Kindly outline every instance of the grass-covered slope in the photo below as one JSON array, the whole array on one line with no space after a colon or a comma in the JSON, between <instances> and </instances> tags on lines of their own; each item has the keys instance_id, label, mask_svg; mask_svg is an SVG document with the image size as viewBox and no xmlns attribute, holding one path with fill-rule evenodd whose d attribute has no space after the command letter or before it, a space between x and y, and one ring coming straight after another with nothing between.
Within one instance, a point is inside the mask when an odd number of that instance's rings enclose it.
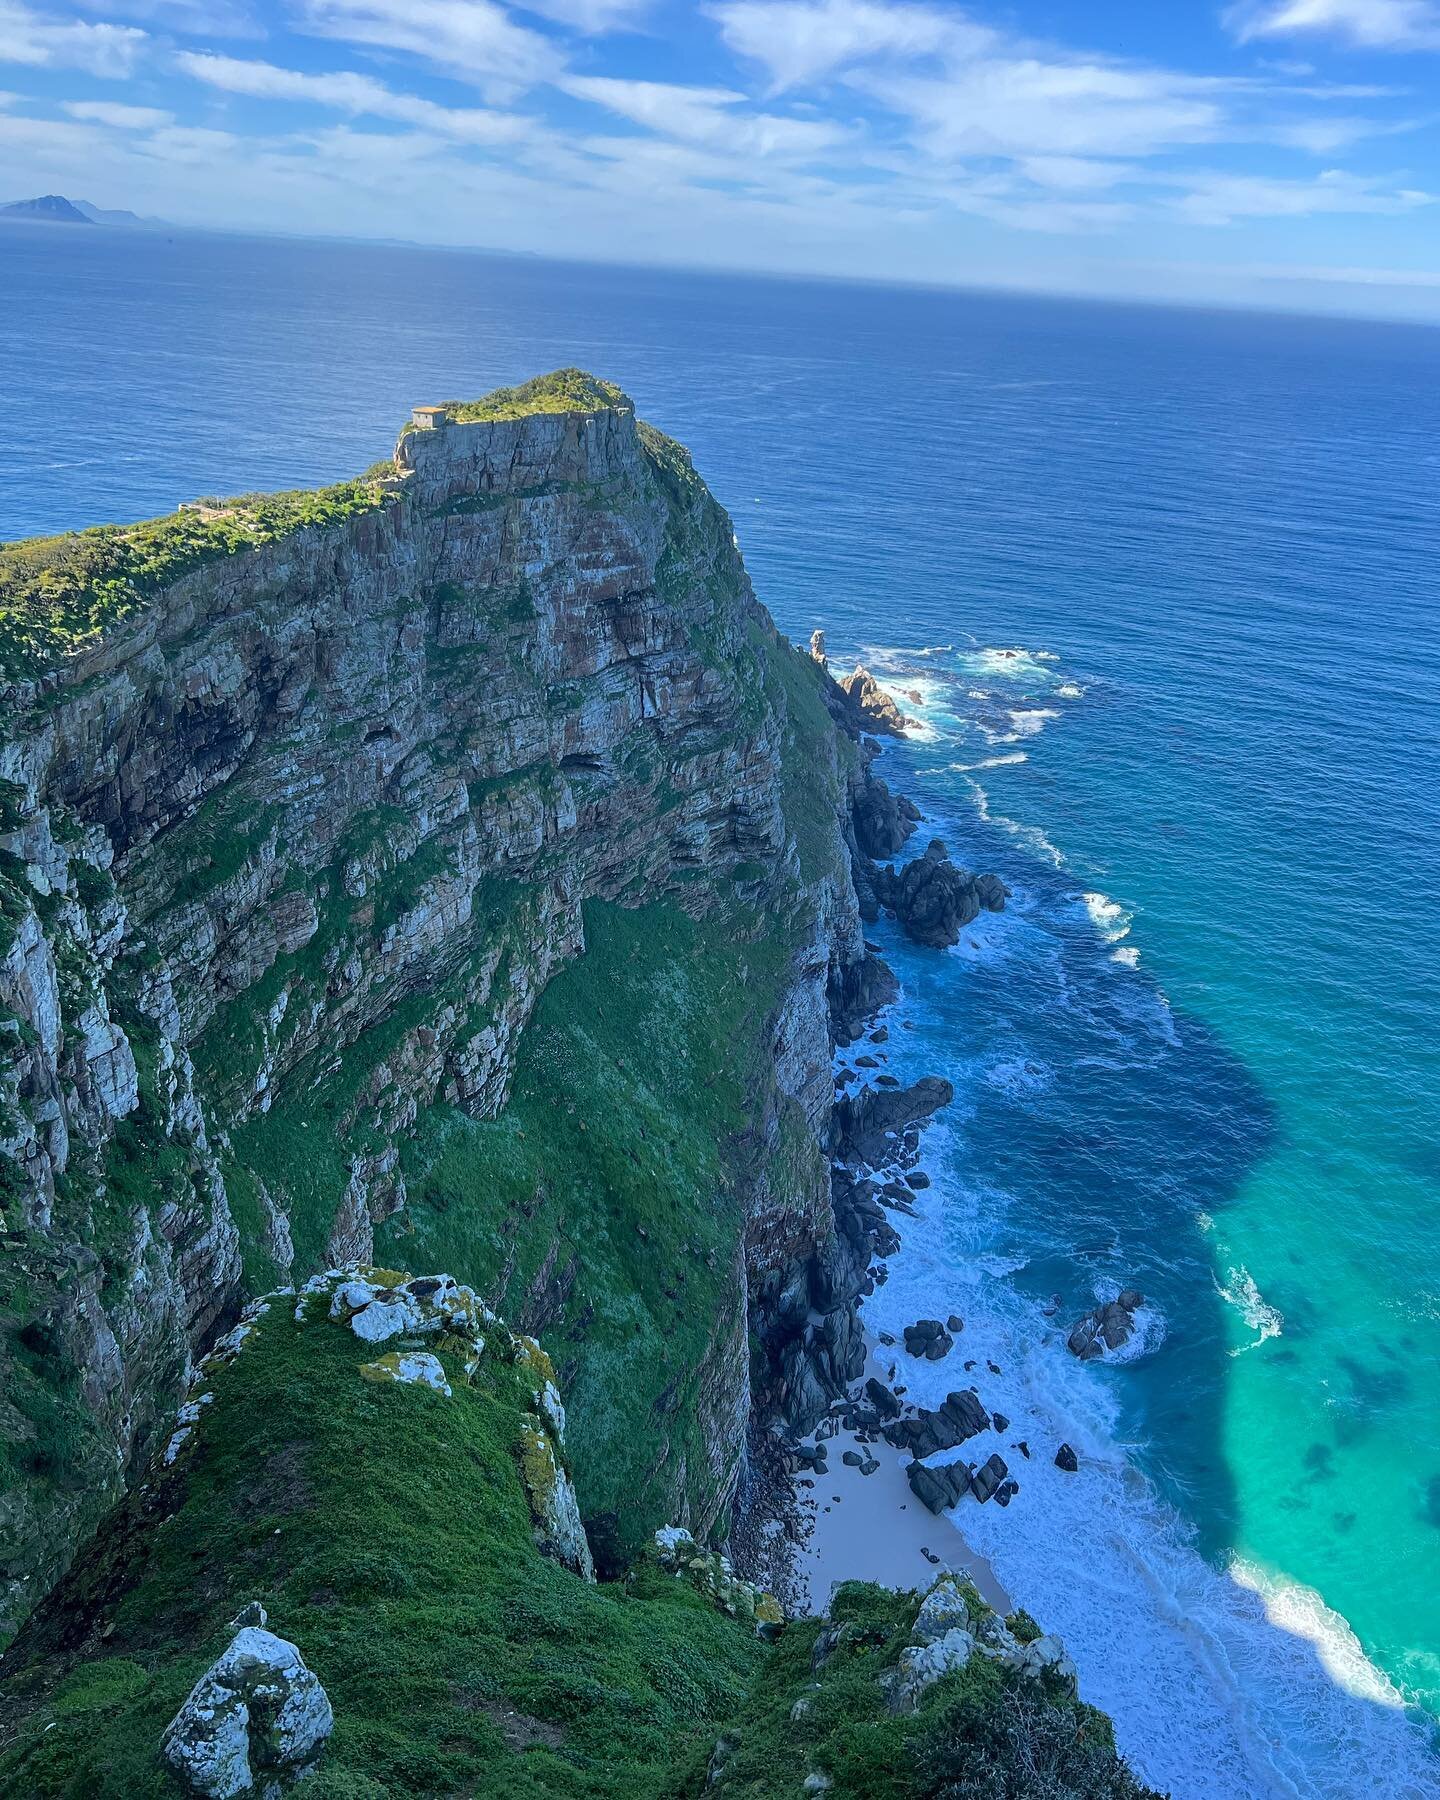
<instances>
[{"instance_id":1,"label":"grass-covered slope","mask_svg":"<svg viewBox=\"0 0 1440 1800\"><path fill-rule=\"evenodd\" d=\"M442 1797L612 1796L624 1800L666 1791L677 1763L711 1745L720 1723L740 1706L764 1653L751 1623L727 1617L690 1585L644 1561L630 1581L593 1585L540 1553L523 1473L536 1372L503 1352L504 1327L491 1329L472 1383L462 1348L433 1343L453 1392L368 1380L360 1372L377 1352L328 1316L329 1294L317 1296L297 1323L293 1298L275 1298L234 1359L210 1372L192 1439L118 1511L12 1652L0 1699L0 1793L133 1800L182 1792L158 1755L163 1730L199 1676L232 1637L229 1622L250 1599L262 1600L274 1631L297 1644L329 1695L337 1723L318 1772L303 1789L314 1800Z\"/></svg>"},{"instance_id":2,"label":"grass-covered slope","mask_svg":"<svg viewBox=\"0 0 1440 1800\"><path fill-rule=\"evenodd\" d=\"M928 1685L913 1705L897 1701L905 1658L915 1656L923 1596L847 1582L835 1590L827 1620L803 1619L791 1624L760 1670L751 1695L700 1771L691 1771L684 1791L695 1796L715 1790L732 1800L789 1800L808 1792L828 1792L855 1800L1156 1800L1116 1754L1110 1720L1078 1699L1069 1683L1057 1678L1035 1679L978 1650L959 1668ZM1038 1639L1038 1627L1022 1612L1000 1621L966 1582L957 1584L979 1642ZM942 1599L950 1581L943 1577L932 1595Z\"/></svg>"}]
</instances>

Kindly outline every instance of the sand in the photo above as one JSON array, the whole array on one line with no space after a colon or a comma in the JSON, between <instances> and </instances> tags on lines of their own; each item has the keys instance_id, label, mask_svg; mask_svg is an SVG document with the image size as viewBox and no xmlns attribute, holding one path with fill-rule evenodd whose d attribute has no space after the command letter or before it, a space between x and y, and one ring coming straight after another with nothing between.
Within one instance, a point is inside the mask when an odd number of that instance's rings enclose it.
<instances>
[{"instance_id":1,"label":"sand","mask_svg":"<svg viewBox=\"0 0 1440 1800\"><path fill-rule=\"evenodd\" d=\"M813 1527L807 1542L796 1552L796 1575L815 1613L825 1612L832 1586L847 1579L865 1580L896 1588L927 1588L946 1569L967 1575L989 1604L1005 1615L1015 1609L987 1561L970 1548L963 1535L963 1511L979 1503L967 1495L951 1513L934 1515L912 1494L904 1471L909 1458L880 1439L862 1445L843 1426L826 1444L829 1467L827 1474L797 1477L796 1490L803 1516ZM851 1449L879 1460L880 1467L868 1477L840 1460ZM885 1377L874 1364L866 1372ZM939 1560L933 1562L923 1553L927 1549Z\"/></svg>"}]
</instances>

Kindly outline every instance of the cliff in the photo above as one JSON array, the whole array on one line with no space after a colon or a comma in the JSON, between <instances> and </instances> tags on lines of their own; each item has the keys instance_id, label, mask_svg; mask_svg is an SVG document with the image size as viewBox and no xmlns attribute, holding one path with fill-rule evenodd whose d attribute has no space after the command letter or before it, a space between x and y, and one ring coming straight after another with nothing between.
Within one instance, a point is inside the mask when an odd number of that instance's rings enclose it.
<instances>
[{"instance_id":1,"label":"cliff","mask_svg":"<svg viewBox=\"0 0 1440 1800\"><path fill-rule=\"evenodd\" d=\"M581 1501L601 1560L626 1558L648 1527L672 1519L706 1532L734 1494L756 1380L802 1415L849 1353L856 1254L837 1283L824 1139L831 1100L829 1011L870 984L848 863L846 796L862 758L824 709L824 673L782 641L752 592L728 521L678 446L640 422L619 390L570 372L459 410L443 429L405 431L391 463L334 490L199 504L167 519L0 549L0 1151L4 1625L12 1631L145 1459L199 1356L253 1295L352 1259L448 1268L550 1347L575 1403L572 1441ZM796 1376L828 1308L820 1389ZM754 1306L800 1284L787 1324Z\"/></svg>"}]
</instances>

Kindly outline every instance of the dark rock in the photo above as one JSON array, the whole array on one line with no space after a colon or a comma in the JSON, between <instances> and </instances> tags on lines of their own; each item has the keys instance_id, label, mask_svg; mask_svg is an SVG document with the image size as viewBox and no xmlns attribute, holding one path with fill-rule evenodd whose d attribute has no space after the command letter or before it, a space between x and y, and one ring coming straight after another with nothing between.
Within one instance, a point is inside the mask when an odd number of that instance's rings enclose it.
<instances>
[{"instance_id":1,"label":"dark rock","mask_svg":"<svg viewBox=\"0 0 1440 1800\"><path fill-rule=\"evenodd\" d=\"M947 1079L928 1075L908 1088L869 1088L836 1102L833 1129L834 1148L845 1160L857 1159L875 1167L893 1154L893 1140L950 1103L954 1089Z\"/></svg>"},{"instance_id":2,"label":"dark rock","mask_svg":"<svg viewBox=\"0 0 1440 1800\"><path fill-rule=\"evenodd\" d=\"M990 1418L974 1390L966 1389L950 1393L940 1408L933 1411L921 1408L915 1416L896 1419L884 1428L884 1436L896 1447L908 1449L918 1459L959 1445L990 1426Z\"/></svg>"},{"instance_id":3,"label":"dark rock","mask_svg":"<svg viewBox=\"0 0 1440 1800\"><path fill-rule=\"evenodd\" d=\"M1054 1461L1056 1466L1065 1472L1073 1473L1078 1472L1078 1458L1072 1447L1067 1443L1062 1443L1056 1454Z\"/></svg>"},{"instance_id":4,"label":"dark rock","mask_svg":"<svg viewBox=\"0 0 1440 1800\"><path fill-rule=\"evenodd\" d=\"M963 1330L964 1321L960 1316L953 1313L948 1317L946 1322L947 1328L952 1334L957 1333Z\"/></svg>"},{"instance_id":5,"label":"dark rock","mask_svg":"<svg viewBox=\"0 0 1440 1800\"><path fill-rule=\"evenodd\" d=\"M933 1468L923 1462L913 1461L906 1467L907 1479L914 1495L933 1513L939 1513L956 1504L969 1488L971 1479L964 1463L954 1462Z\"/></svg>"},{"instance_id":6,"label":"dark rock","mask_svg":"<svg viewBox=\"0 0 1440 1800\"><path fill-rule=\"evenodd\" d=\"M1030 1458L1030 1449L1026 1440L1019 1440L1015 1446L1027 1460Z\"/></svg>"},{"instance_id":7,"label":"dark rock","mask_svg":"<svg viewBox=\"0 0 1440 1800\"><path fill-rule=\"evenodd\" d=\"M992 1455L973 1477L972 1489L977 1499L983 1503L994 1496L1008 1476L1007 1465L997 1453Z\"/></svg>"},{"instance_id":8,"label":"dark rock","mask_svg":"<svg viewBox=\"0 0 1440 1800\"><path fill-rule=\"evenodd\" d=\"M916 941L935 947L949 947L958 942L960 931L984 910L1001 911L1008 892L995 876L977 876L952 864L940 839L934 839L921 856L897 871L892 864L876 870L872 878L873 891L880 905L892 909L908 935Z\"/></svg>"},{"instance_id":9,"label":"dark rock","mask_svg":"<svg viewBox=\"0 0 1440 1800\"><path fill-rule=\"evenodd\" d=\"M998 1432L1002 1433L1008 1430L1010 1421L1006 1415L997 1411L992 1414L993 1428Z\"/></svg>"},{"instance_id":10,"label":"dark rock","mask_svg":"<svg viewBox=\"0 0 1440 1800\"><path fill-rule=\"evenodd\" d=\"M856 783L851 795L851 812L856 842L864 855L876 861L893 857L915 831L918 812L910 803L892 793L884 780L868 774Z\"/></svg>"},{"instance_id":11,"label":"dark rock","mask_svg":"<svg viewBox=\"0 0 1440 1800\"><path fill-rule=\"evenodd\" d=\"M1116 1304L1125 1311L1132 1313L1144 1305L1144 1296L1139 1290L1132 1288L1127 1288L1119 1294Z\"/></svg>"},{"instance_id":12,"label":"dark rock","mask_svg":"<svg viewBox=\"0 0 1440 1800\"><path fill-rule=\"evenodd\" d=\"M1128 1342L1135 1329L1134 1310L1143 1304L1143 1297L1138 1289L1127 1288L1114 1300L1095 1307L1078 1321L1072 1329L1067 1340L1067 1348L1083 1362L1102 1356L1106 1350L1116 1350Z\"/></svg>"},{"instance_id":13,"label":"dark rock","mask_svg":"<svg viewBox=\"0 0 1440 1800\"><path fill-rule=\"evenodd\" d=\"M909 1187L913 1190L918 1191L928 1188L931 1184L929 1175L921 1170L911 1170L904 1178Z\"/></svg>"},{"instance_id":14,"label":"dark rock","mask_svg":"<svg viewBox=\"0 0 1440 1800\"><path fill-rule=\"evenodd\" d=\"M998 1505L1006 1507L1015 1494L1019 1492L1019 1484L1011 1478L1001 1483L994 1496Z\"/></svg>"},{"instance_id":15,"label":"dark rock","mask_svg":"<svg viewBox=\"0 0 1440 1800\"><path fill-rule=\"evenodd\" d=\"M877 1458L867 1457L860 1465L860 1472L862 1476L871 1476L879 1469L880 1464Z\"/></svg>"},{"instance_id":16,"label":"dark rock","mask_svg":"<svg viewBox=\"0 0 1440 1800\"><path fill-rule=\"evenodd\" d=\"M857 1468L862 1467L866 1459L860 1452L853 1450L847 1450L842 1455L841 1461L844 1465Z\"/></svg>"},{"instance_id":17,"label":"dark rock","mask_svg":"<svg viewBox=\"0 0 1440 1800\"><path fill-rule=\"evenodd\" d=\"M864 1392L882 1418L898 1418L901 1411L900 1403L889 1389L876 1378L872 1377L867 1380Z\"/></svg>"}]
</instances>

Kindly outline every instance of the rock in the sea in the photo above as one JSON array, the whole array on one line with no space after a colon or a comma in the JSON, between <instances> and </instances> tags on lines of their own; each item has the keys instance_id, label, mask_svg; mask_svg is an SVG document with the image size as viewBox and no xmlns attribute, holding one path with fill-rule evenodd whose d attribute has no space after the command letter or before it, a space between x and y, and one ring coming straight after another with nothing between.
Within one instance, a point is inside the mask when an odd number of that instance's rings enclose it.
<instances>
[{"instance_id":1,"label":"rock in the sea","mask_svg":"<svg viewBox=\"0 0 1440 1800\"><path fill-rule=\"evenodd\" d=\"M937 1361L944 1357L953 1346L953 1339L940 1321L933 1319L922 1319L904 1329L905 1350L911 1355Z\"/></svg>"},{"instance_id":2,"label":"rock in the sea","mask_svg":"<svg viewBox=\"0 0 1440 1800\"><path fill-rule=\"evenodd\" d=\"M170 1768L193 1792L217 1800L230 1800L266 1786L268 1780L294 1780L309 1770L334 1727L333 1710L324 1689L295 1645L259 1626L247 1625L239 1630L225 1651L199 1680L164 1734L162 1753Z\"/></svg>"},{"instance_id":3,"label":"rock in the sea","mask_svg":"<svg viewBox=\"0 0 1440 1800\"><path fill-rule=\"evenodd\" d=\"M901 738L910 722L892 698L863 666L857 665L856 669L838 684L849 699L864 730Z\"/></svg>"},{"instance_id":4,"label":"rock in the sea","mask_svg":"<svg viewBox=\"0 0 1440 1800\"><path fill-rule=\"evenodd\" d=\"M1093 1360L1120 1348L1130 1340L1135 1328L1135 1311L1145 1303L1139 1290L1127 1287L1115 1300L1098 1305L1076 1322L1067 1339L1067 1348L1082 1361Z\"/></svg>"},{"instance_id":5,"label":"rock in the sea","mask_svg":"<svg viewBox=\"0 0 1440 1800\"><path fill-rule=\"evenodd\" d=\"M1007 1466L999 1453L991 1455L984 1465L977 1471L973 1479L972 1488L976 1498L983 1503L995 1495L1008 1476Z\"/></svg>"},{"instance_id":6,"label":"rock in the sea","mask_svg":"<svg viewBox=\"0 0 1440 1800\"><path fill-rule=\"evenodd\" d=\"M943 1077L925 1076L908 1088L867 1088L836 1103L833 1122L834 1146L840 1156L874 1166L897 1154L907 1129L929 1118L953 1099L953 1085Z\"/></svg>"},{"instance_id":7,"label":"rock in the sea","mask_svg":"<svg viewBox=\"0 0 1440 1800\"><path fill-rule=\"evenodd\" d=\"M922 944L942 948L957 944L961 930L985 910L1001 912L1009 892L995 875L976 875L957 867L948 857L943 841L934 838L922 855L897 871L893 864L876 869L872 883L877 901L892 910L909 937Z\"/></svg>"},{"instance_id":8,"label":"rock in the sea","mask_svg":"<svg viewBox=\"0 0 1440 1800\"><path fill-rule=\"evenodd\" d=\"M1055 1466L1066 1472L1073 1473L1078 1472L1078 1460L1075 1450L1067 1443L1062 1443L1057 1452L1054 1459Z\"/></svg>"}]
</instances>

